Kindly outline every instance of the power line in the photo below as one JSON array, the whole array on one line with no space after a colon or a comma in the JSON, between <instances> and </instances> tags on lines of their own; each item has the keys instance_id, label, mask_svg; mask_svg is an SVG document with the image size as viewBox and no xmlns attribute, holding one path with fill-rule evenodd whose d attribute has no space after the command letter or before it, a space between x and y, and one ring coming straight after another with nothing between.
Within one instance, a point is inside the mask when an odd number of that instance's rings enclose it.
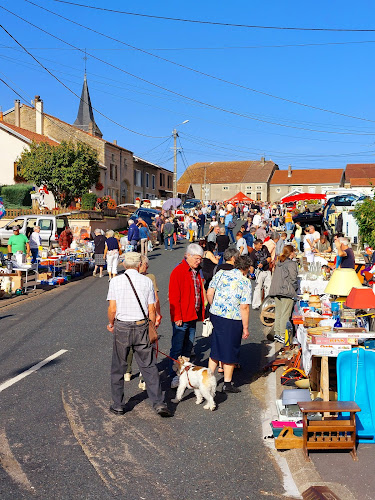
<instances>
[{"instance_id":1,"label":"power line","mask_svg":"<svg viewBox=\"0 0 375 500\"><path fill-rule=\"evenodd\" d=\"M192 19L178 18L171 17L137 13L133 12L117 10L100 7L84 5L64 0L53 0L56 2L96 10L109 12L119 14L164 20L180 22L230 27L256 29L279 30L306 31L315 31L338 32L375 32L375 29L359 29L337 28L318 28L298 27L276 26L254 25L241 24L210 21Z\"/></svg>"},{"instance_id":2,"label":"power line","mask_svg":"<svg viewBox=\"0 0 375 500\"><path fill-rule=\"evenodd\" d=\"M25 0L26 2L31 4L56 16L76 25L100 35L104 37L122 44L126 46L155 58L193 72L211 79L245 90L289 103L332 114L358 120L375 123L375 120L372 120L331 110L317 106L312 105L286 98L256 89L234 82L225 79L196 69L165 58L147 51L105 34L68 18L39 5L30 0Z\"/></svg>"},{"instance_id":3,"label":"power line","mask_svg":"<svg viewBox=\"0 0 375 500\"><path fill-rule=\"evenodd\" d=\"M0 24L0 28L12 38L15 43L16 43L46 71L51 76L55 79L65 88L75 96L81 100L81 97L77 94L61 80L56 76L49 70L35 57L19 42ZM94 107L92 107L95 111L108 120L126 130L133 133L144 137L153 138L164 138L167 136L152 136L138 132L126 127L107 116ZM84 101L86 105L89 103Z\"/></svg>"},{"instance_id":4,"label":"power line","mask_svg":"<svg viewBox=\"0 0 375 500\"><path fill-rule=\"evenodd\" d=\"M371 133L353 133L330 131L299 127L294 126L252 117L246 114L224 108L193 98L172 90L150 81L142 77L138 76L110 63L87 52L90 57L139 80L148 84L194 103L219 111L236 116L237 116L259 122L282 127L318 133L336 134L343 135L375 135ZM34 24L2 6L0 8L6 11L12 15L22 20L28 24L56 39L84 53L85 51L58 37ZM367 122L371 120L363 119Z\"/></svg>"},{"instance_id":5,"label":"power line","mask_svg":"<svg viewBox=\"0 0 375 500\"><path fill-rule=\"evenodd\" d=\"M286 44L264 45L240 46L205 47L145 47L144 50L163 51L196 51L194 50L203 51L240 50L254 49L271 48L284 48L320 46L362 44L370 44L375 43L375 40L366 40L362 41L332 42L309 43L309 42L298 44ZM95 51L117 51L136 50L131 47L123 48L110 48L86 47L90 50ZM58 47L26 47L30 50L77 50L75 49L64 48ZM3 48L13 49L13 46L3 46Z\"/></svg>"}]
</instances>

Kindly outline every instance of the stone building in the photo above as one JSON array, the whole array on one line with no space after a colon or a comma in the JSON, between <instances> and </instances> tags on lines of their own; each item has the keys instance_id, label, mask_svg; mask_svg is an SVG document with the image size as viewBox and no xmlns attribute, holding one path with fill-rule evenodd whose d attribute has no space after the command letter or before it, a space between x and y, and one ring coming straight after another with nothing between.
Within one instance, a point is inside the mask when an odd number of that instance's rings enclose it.
<instances>
[{"instance_id":1,"label":"stone building","mask_svg":"<svg viewBox=\"0 0 375 500\"><path fill-rule=\"evenodd\" d=\"M269 189L270 181L274 172L278 170L278 165L273 162L262 157L260 161L239 161L217 162L197 163L189 166L180 178L178 182L178 192L193 197L203 200L214 200L221 201L229 199L241 191L250 198L257 201L267 201L269 198Z\"/></svg>"},{"instance_id":2,"label":"stone building","mask_svg":"<svg viewBox=\"0 0 375 500\"><path fill-rule=\"evenodd\" d=\"M73 125L67 123L54 116L44 112L43 102L39 96L35 96L34 107L15 101L15 106L3 114L3 124L10 124L45 137L59 143L63 141L84 142L97 151L100 168L100 179L96 186L92 186L92 191L99 196L110 195L118 204L127 203L134 203L134 199L138 196L142 198L168 198L171 172L151 163L134 156L132 151L118 145L116 139L112 142L103 139L101 131L95 121L86 77L85 75L77 117ZM155 176L155 189L152 189L153 176ZM167 185L160 184L164 178ZM4 184L1 175L0 171L0 183ZM139 170L144 171L145 175L140 174Z\"/></svg>"},{"instance_id":3,"label":"stone building","mask_svg":"<svg viewBox=\"0 0 375 500\"><path fill-rule=\"evenodd\" d=\"M320 194L330 190L343 186L344 178L344 169L310 169L292 170L290 165L288 170L278 170L274 172L270 185L270 202L278 201L288 194L293 192L310 193L316 193Z\"/></svg>"}]
</instances>

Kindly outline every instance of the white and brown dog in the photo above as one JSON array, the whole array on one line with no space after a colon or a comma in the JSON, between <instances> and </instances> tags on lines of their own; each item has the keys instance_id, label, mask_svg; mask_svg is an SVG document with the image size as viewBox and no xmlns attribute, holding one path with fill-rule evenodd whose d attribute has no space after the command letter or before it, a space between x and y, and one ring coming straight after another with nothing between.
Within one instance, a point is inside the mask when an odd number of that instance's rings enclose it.
<instances>
[{"instance_id":1,"label":"white and brown dog","mask_svg":"<svg viewBox=\"0 0 375 500\"><path fill-rule=\"evenodd\" d=\"M187 357L179 356L178 363L175 363L173 367L179 377L179 383L176 394L176 398L171 401L174 403L178 403L182 398L186 388L193 389L197 399L196 404L201 404L204 398L207 402L204 408L213 411L216 407L214 399L216 392L216 379L209 368L192 365Z\"/></svg>"}]
</instances>

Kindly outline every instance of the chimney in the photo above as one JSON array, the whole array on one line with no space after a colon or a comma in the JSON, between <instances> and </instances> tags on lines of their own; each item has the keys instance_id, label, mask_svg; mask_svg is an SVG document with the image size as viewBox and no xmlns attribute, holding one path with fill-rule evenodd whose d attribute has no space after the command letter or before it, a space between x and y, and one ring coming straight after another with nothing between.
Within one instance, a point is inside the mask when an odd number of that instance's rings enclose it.
<instances>
[{"instance_id":1,"label":"chimney","mask_svg":"<svg viewBox=\"0 0 375 500\"><path fill-rule=\"evenodd\" d=\"M3 113L1 105L0 108L0 121L3 121Z\"/></svg>"},{"instance_id":2,"label":"chimney","mask_svg":"<svg viewBox=\"0 0 375 500\"><path fill-rule=\"evenodd\" d=\"M265 157L262 156L261 158L261 162L264 167L265 164Z\"/></svg>"},{"instance_id":3,"label":"chimney","mask_svg":"<svg viewBox=\"0 0 375 500\"><path fill-rule=\"evenodd\" d=\"M36 115L36 133L43 135L44 133L44 123L43 106L43 102L40 98L40 96L35 96L34 105L35 105Z\"/></svg>"},{"instance_id":4,"label":"chimney","mask_svg":"<svg viewBox=\"0 0 375 500\"><path fill-rule=\"evenodd\" d=\"M88 125L88 133L93 136L94 134L94 128L93 123L91 120Z\"/></svg>"},{"instance_id":5,"label":"chimney","mask_svg":"<svg viewBox=\"0 0 375 500\"><path fill-rule=\"evenodd\" d=\"M20 127L20 100L15 100L15 105L14 109L15 117L15 126Z\"/></svg>"},{"instance_id":6,"label":"chimney","mask_svg":"<svg viewBox=\"0 0 375 500\"><path fill-rule=\"evenodd\" d=\"M116 145L117 145L117 140L113 140L113 144Z\"/></svg>"},{"instance_id":7,"label":"chimney","mask_svg":"<svg viewBox=\"0 0 375 500\"><path fill-rule=\"evenodd\" d=\"M288 167L288 178L292 177L292 168L290 164Z\"/></svg>"}]
</instances>

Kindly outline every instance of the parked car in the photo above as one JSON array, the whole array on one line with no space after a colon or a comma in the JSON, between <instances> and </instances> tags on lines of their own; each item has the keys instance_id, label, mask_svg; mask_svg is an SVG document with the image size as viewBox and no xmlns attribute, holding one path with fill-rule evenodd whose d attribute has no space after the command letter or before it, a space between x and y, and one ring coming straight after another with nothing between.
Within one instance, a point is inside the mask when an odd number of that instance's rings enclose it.
<instances>
[{"instance_id":1,"label":"parked car","mask_svg":"<svg viewBox=\"0 0 375 500\"><path fill-rule=\"evenodd\" d=\"M195 199L189 199L182 205L182 209L186 212L187 212L193 209L198 205L201 204L201 200Z\"/></svg>"},{"instance_id":2,"label":"parked car","mask_svg":"<svg viewBox=\"0 0 375 500\"><path fill-rule=\"evenodd\" d=\"M57 247L58 245L59 236L66 226L69 226L68 219L69 212L64 214L55 215L48 215L34 214L19 216L14 219L1 228L0 229L0 245L6 246L10 237L13 233L12 228L19 225L20 233L24 234L29 238L35 225L40 226L40 234L43 246L53 247Z\"/></svg>"},{"instance_id":3,"label":"parked car","mask_svg":"<svg viewBox=\"0 0 375 500\"><path fill-rule=\"evenodd\" d=\"M156 215L160 213L160 211L155 209L144 208L140 208L135 211L135 213L129 218L133 220L139 219L137 218L140 217L147 223L149 227L151 227Z\"/></svg>"}]
</instances>

